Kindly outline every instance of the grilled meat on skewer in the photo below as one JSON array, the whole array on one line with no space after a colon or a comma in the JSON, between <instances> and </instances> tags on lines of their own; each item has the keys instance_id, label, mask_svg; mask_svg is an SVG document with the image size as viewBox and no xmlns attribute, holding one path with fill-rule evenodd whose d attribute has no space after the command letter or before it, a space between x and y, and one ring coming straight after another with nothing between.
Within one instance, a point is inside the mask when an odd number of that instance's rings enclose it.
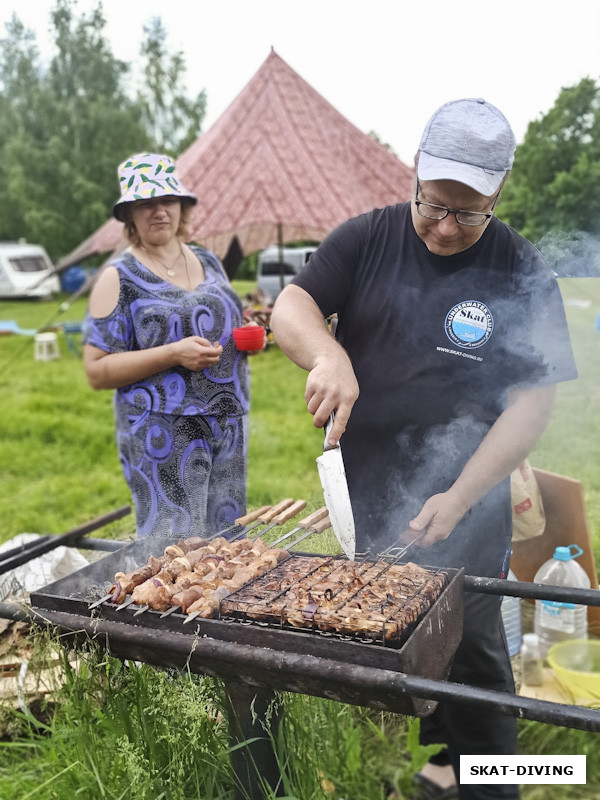
<instances>
[{"instance_id":1,"label":"grilled meat on skewer","mask_svg":"<svg viewBox=\"0 0 600 800\"><path fill-rule=\"evenodd\" d=\"M268 548L261 539L229 542L221 536L209 543L190 550L184 541L165 549L165 555L158 557L151 556L146 565L127 574L116 573L112 599L122 604L127 594L133 593L129 602L162 611L176 605L185 612L189 604L199 599L201 594L223 589L220 593L223 597L266 571L288 556L288 552L278 548Z\"/></svg>"},{"instance_id":2,"label":"grilled meat on skewer","mask_svg":"<svg viewBox=\"0 0 600 800\"><path fill-rule=\"evenodd\" d=\"M116 572L114 583L110 590L111 594L110 602L118 604L123 603L127 595L131 593L135 587L156 574L167 564L179 555L183 556L189 550L208 544L206 540L199 537L191 537L187 539L180 540L177 544L166 547L163 556L159 557L151 556L147 564L128 573Z\"/></svg>"}]
</instances>

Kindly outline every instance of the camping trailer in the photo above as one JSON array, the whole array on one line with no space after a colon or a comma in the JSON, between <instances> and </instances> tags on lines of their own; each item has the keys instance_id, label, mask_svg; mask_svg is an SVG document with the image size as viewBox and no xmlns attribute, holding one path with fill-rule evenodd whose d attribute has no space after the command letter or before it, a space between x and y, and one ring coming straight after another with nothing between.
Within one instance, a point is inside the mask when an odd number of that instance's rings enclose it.
<instances>
[{"instance_id":1,"label":"camping trailer","mask_svg":"<svg viewBox=\"0 0 600 800\"><path fill-rule=\"evenodd\" d=\"M23 242L0 242L0 298L45 298L60 290L60 283L51 260L43 247Z\"/></svg>"},{"instance_id":2,"label":"camping trailer","mask_svg":"<svg viewBox=\"0 0 600 800\"><path fill-rule=\"evenodd\" d=\"M282 290L302 268L308 260L311 254L316 250L316 246L295 248L289 247L281 248L282 260L280 264L280 248L276 245L272 245L259 253L257 272L257 288L267 294L273 302Z\"/></svg>"}]
</instances>

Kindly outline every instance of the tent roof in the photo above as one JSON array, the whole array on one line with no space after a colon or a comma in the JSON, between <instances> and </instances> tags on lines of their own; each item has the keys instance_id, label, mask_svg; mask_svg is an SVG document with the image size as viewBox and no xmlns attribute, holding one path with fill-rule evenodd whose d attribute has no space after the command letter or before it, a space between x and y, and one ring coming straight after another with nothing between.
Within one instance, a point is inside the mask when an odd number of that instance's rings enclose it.
<instances>
[{"instance_id":1,"label":"tent roof","mask_svg":"<svg viewBox=\"0 0 600 800\"><path fill-rule=\"evenodd\" d=\"M303 239L320 241L339 223L362 212L409 199L414 171L371 137L354 126L272 50L263 64L212 127L177 159L177 169L183 184L198 196L198 204L193 208L190 240L199 242L224 258L231 248L248 254L280 241L287 243ZM93 254L116 249L122 242L123 225L111 218L60 263L65 266L82 260Z\"/></svg>"}]
</instances>

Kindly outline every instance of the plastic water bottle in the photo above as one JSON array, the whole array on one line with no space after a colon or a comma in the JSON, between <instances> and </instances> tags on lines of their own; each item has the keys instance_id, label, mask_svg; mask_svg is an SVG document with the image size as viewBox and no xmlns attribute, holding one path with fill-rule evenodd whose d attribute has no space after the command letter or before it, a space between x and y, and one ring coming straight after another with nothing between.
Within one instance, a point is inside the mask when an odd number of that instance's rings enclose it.
<instances>
[{"instance_id":1,"label":"plastic water bottle","mask_svg":"<svg viewBox=\"0 0 600 800\"><path fill-rule=\"evenodd\" d=\"M567 602L546 600L535 600L534 632L539 636L541 656L545 657L549 648L557 642L567 639L587 639L587 607ZM573 544L565 547L557 547L552 558L545 562L538 570L534 577L534 583L573 588L590 588L590 581L584 569L574 559L582 555L583 551L578 545Z\"/></svg>"},{"instance_id":2,"label":"plastic water bottle","mask_svg":"<svg viewBox=\"0 0 600 800\"><path fill-rule=\"evenodd\" d=\"M503 621L507 640L509 654L511 657L519 653L521 646L521 598L505 595L502 600L501 611ZM507 579L515 581L516 577L512 570L509 570Z\"/></svg>"},{"instance_id":3,"label":"plastic water bottle","mask_svg":"<svg viewBox=\"0 0 600 800\"><path fill-rule=\"evenodd\" d=\"M543 660L541 654L539 638L536 633L525 633L523 637L520 657L522 669L522 679L524 683L530 686L541 686L543 683Z\"/></svg>"}]
</instances>

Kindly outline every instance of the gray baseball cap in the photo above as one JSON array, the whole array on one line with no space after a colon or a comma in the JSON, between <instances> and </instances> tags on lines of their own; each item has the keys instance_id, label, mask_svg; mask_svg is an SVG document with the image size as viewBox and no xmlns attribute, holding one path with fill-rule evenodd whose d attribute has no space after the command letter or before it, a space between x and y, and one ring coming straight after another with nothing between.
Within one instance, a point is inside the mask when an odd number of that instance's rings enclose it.
<instances>
[{"instance_id":1,"label":"gray baseball cap","mask_svg":"<svg viewBox=\"0 0 600 800\"><path fill-rule=\"evenodd\" d=\"M484 196L491 196L496 192L507 170L512 168L516 140L509 123L500 110L480 97L452 101L444 105L435 112L425 127L419 146L418 174L419 180L453 180L467 185Z\"/></svg>"}]
</instances>

